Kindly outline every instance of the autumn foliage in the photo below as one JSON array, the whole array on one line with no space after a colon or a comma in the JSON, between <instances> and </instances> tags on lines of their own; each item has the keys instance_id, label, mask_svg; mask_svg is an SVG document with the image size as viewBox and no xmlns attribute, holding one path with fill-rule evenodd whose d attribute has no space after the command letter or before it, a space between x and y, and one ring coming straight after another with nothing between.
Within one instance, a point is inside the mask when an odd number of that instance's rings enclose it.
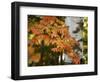
<instances>
[{"instance_id":1,"label":"autumn foliage","mask_svg":"<svg viewBox=\"0 0 100 82\"><path fill-rule=\"evenodd\" d=\"M64 53L71 59L73 64L80 64L80 58L78 54L76 52L75 54L74 48L75 46L79 46L80 45L78 41L74 40L76 39L74 38L70 35L69 30L64 20L62 20L59 18L55 16L41 16L40 20L36 22L33 25L29 26L28 27L28 52L29 64L33 63L31 62L38 63L40 64L38 65L44 65L48 62L46 61L55 62L57 64L58 64L57 62L59 57L57 56L60 56L62 58L63 53ZM53 58L53 56L56 57L54 56L55 54L57 58ZM48 57L48 60L45 59ZM63 61L62 59L60 60Z\"/></svg>"}]
</instances>

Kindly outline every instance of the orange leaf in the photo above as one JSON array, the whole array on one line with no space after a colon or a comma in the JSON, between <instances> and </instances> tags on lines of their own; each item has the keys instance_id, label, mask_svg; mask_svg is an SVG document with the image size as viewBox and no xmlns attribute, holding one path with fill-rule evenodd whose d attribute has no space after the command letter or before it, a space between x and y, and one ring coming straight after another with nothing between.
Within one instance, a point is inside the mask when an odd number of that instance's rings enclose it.
<instances>
[{"instance_id":1,"label":"orange leaf","mask_svg":"<svg viewBox=\"0 0 100 82\"><path fill-rule=\"evenodd\" d=\"M38 54L33 54L35 55L31 56L32 61L36 63L38 63L40 60L41 56L38 52Z\"/></svg>"}]
</instances>

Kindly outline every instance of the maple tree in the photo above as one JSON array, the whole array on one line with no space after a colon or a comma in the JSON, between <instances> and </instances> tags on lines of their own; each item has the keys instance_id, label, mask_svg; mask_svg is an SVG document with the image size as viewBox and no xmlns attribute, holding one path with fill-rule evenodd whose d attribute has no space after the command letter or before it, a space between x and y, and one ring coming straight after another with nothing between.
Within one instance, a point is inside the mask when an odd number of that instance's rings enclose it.
<instances>
[{"instance_id":1,"label":"maple tree","mask_svg":"<svg viewBox=\"0 0 100 82\"><path fill-rule=\"evenodd\" d=\"M80 46L79 42L75 40L75 38L70 35L68 26L65 24L64 17L62 18L63 17L51 16L43 16L39 17L35 17L37 18L28 23L28 56L29 64L32 65L30 64L37 65L46 65L53 64L57 65L58 64L62 64L64 63L62 57L63 53L64 53L71 59L73 64L80 64L80 59L79 54L76 53L74 49L76 46ZM59 56L60 58L60 63L59 60ZM32 63L33 61L34 63L34 64ZM34 22L35 21L37 22Z\"/></svg>"}]
</instances>

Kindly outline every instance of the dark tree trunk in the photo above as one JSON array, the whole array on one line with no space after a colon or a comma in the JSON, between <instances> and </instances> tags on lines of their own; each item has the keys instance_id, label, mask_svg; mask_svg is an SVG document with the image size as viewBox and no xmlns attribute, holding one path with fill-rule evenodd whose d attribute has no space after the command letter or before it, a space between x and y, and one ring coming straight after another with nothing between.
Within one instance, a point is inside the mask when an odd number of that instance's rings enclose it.
<instances>
[{"instance_id":1,"label":"dark tree trunk","mask_svg":"<svg viewBox=\"0 0 100 82\"><path fill-rule=\"evenodd\" d=\"M44 49L44 41L41 42L40 50L41 54L40 65L43 65L43 61Z\"/></svg>"}]
</instances>

